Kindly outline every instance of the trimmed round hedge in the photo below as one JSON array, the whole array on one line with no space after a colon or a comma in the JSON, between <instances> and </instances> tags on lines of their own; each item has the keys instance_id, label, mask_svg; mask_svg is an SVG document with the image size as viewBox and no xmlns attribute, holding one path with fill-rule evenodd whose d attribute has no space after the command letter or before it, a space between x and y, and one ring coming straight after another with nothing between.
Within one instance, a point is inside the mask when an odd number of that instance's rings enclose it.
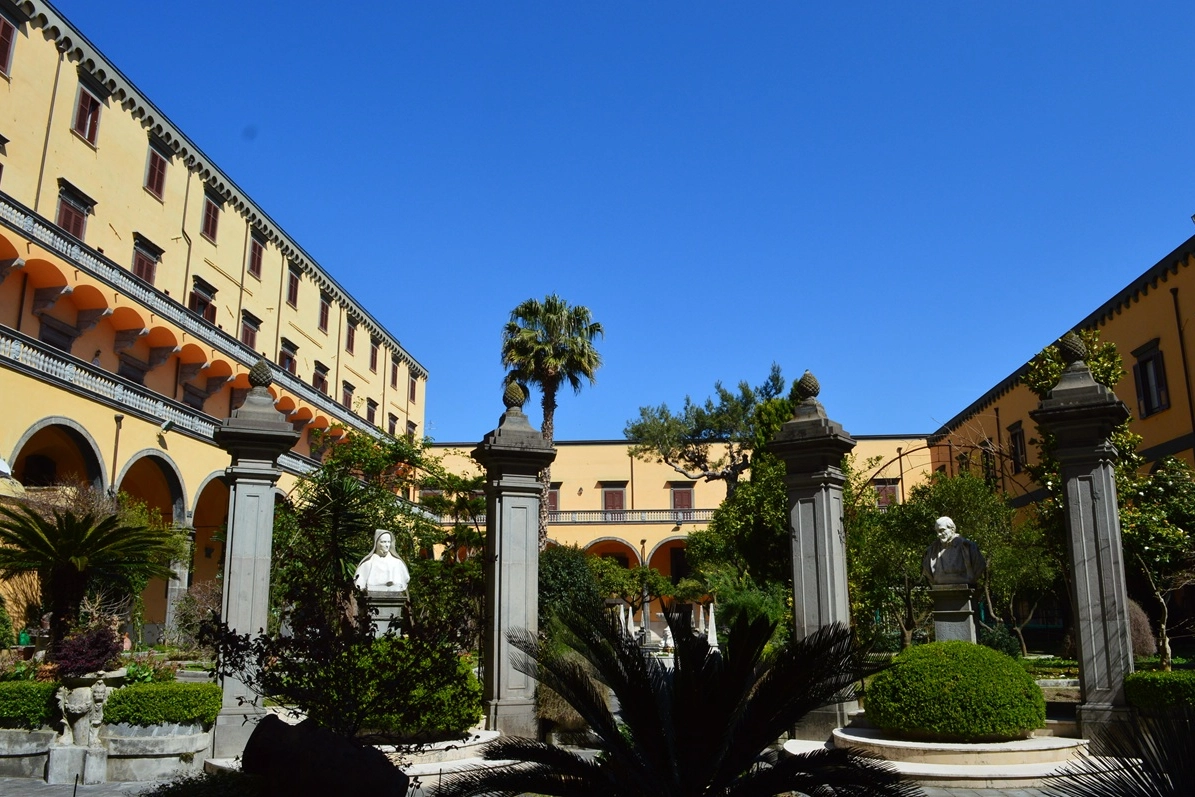
<instances>
[{"instance_id":1,"label":"trimmed round hedge","mask_svg":"<svg viewBox=\"0 0 1195 797\"><path fill-rule=\"evenodd\" d=\"M891 667L877 675L867 687L865 694L866 717L873 725L896 735L919 740L962 742L999 741L1022 738L1045 724L1045 702L1040 688L1026 670L1012 658L986 647L962 641L933 642L908 649L895 658Z\"/></svg>"}]
</instances>

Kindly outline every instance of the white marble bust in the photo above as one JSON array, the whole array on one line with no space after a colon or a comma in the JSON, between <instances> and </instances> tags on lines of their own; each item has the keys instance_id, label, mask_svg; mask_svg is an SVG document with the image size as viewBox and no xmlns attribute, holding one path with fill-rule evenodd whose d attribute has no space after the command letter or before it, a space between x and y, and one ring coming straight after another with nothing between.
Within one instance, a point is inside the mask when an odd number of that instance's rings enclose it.
<instances>
[{"instance_id":1,"label":"white marble bust","mask_svg":"<svg viewBox=\"0 0 1195 797\"><path fill-rule=\"evenodd\" d=\"M394 539L392 532L380 528L375 531L373 550L359 564L355 573L355 585L367 593L406 592L410 579L410 573L404 562L393 553Z\"/></svg>"},{"instance_id":2,"label":"white marble bust","mask_svg":"<svg viewBox=\"0 0 1195 797\"><path fill-rule=\"evenodd\" d=\"M952 519L948 517L939 517L934 525L938 539L931 543L923 559L923 574L932 585L951 585L955 584L974 585L986 570L986 563L976 543L959 535Z\"/></svg>"}]
</instances>

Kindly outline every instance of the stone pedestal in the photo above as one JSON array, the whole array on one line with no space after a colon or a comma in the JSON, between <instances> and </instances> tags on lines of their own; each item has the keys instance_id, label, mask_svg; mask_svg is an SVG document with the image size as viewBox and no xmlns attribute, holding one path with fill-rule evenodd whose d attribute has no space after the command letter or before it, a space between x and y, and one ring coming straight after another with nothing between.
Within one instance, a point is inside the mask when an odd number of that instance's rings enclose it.
<instances>
[{"instance_id":1,"label":"stone pedestal","mask_svg":"<svg viewBox=\"0 0 1195 797\"><path fill-rule=\"evenodd\" d=\"M934 585L929 589L933 603L935 637L935 641L951 641L958 640L976 643L977 637L972 588L964 583L956 585Z\"/></svg>"},{"instance_id":2,"label":"stone pedestal","mask_svg":"<svg viewBox=\"0 0 1195 797\"><path fill-rule=\"evenodd\" d=\"M508 408L498 425L473 452L474 458L485 468L487 504L486 565L487 615L484 636L484 684L483 703L488 729L515 736L535 738L539 732L535 710L535 679L513 668L508 633L515 629L525 629L534 636L538 629L538 566L539 546L538 523L541 494L540 472L554 460L556 452L529 423L519 406L524 399L508 390L505 400Z\"/></svg>"},{"instance_id":3,"label":"stone pedestal","mask_svg":"<svg viewBox=\"0 0 1195 797\"><path fill-rule=\"evenodd\" d=\"M255 365L250 375L251 389L243 405L214 432L216 442L232 456L232 465L225 471L230 491L222 605L222 618L231 630L241 633L259 634L267 627L274 504L274 486L281 475L276 460L297 442L299 435L277 410L268 390L271 379L269 365L264 360ZM255 697L244 683L232 676L222 679L224 702L214 730L214 757L229 758L240 754L263 710L253 702Z\"/></svg>"},{"instance_id":4,"label":"stone pedestal","mask_svg":"<svg viewBox=\"0 0 1195 797\"><path fill-rule=\"evenodd\" d=\"M1077 711L1081 736L1093 739L1104 726L1127 716L1123 679L1133 668L1117 497L1113 466L1117 454L1108 437L1129 415L1129 411L1110 389L1095 382L1082 358L1087 355L1081 342L1073 333L1058 343L1067 366L1058 384L1030 415L1042 428L1056 436L1056 454L1065 488L1066 527L1080 673L1081 701Z\"/></svg>"},{"instance_id":5,"label":"stone pedestal","mask_svg":"<svg viewBox=\"0 0 1195 797\"><path fill-rule=\"evenodd\" d=\"M790 520L793 590L794 639L803 639L823 627L833 624L850 625L842 493L845 477L841 465L844 456L854 449L855 442L840 425L828 418L823 407L816 399L821 387L811 373L807 372L793 389L798 400L794 415L768 444L767 450L784 462ZM858 709L857 701L848 701L812 711L794 733L794 738L827 740L833 730L848 724L850 713Z\"/></svg>"},{"instance_id":6,"label":"stone pedestal","mask_svg":"<svg viewBox=\"0 0 1195 797\"><path fill-rule=\"evenodd\" d=\"M404 592L394 593L366 593L364 597L364 609L370 614L374 627L374 634L376 638L380 638L390 631L400 636L409 601L408 595Z\"/></svg>"}]
</instances>

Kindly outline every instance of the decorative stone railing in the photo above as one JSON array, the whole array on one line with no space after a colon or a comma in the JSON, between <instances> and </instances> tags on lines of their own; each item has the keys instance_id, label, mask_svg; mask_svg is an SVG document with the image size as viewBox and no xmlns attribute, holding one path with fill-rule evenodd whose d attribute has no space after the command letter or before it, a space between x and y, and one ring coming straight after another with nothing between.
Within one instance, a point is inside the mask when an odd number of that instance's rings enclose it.
<instances>
[{"instance_id":1,"label":"decorative stone railing","mask_svg":"<svg viewBox=\"0 0 1195 797\"><path fill-rule=\"evenodd\" d=\"M552 524L630 524L671 523L679 525L691 522L708 522L712 517L714 509L691 509L689 510L617 510L555 511L549 512L548 522ZM453 521L452 517L444 516L438 520L443 525L451 525ZM485 525L487 518L483 515L474 519L478 525Z\"/></svg>"},{"instance_id":2,"label":"decorative stone railing","mask_svg":"<svg viewBox=\"0 0 1195 797\"><path fill-rule=\"evenodd\" d=\"M155 314L211 346L248 369L260 359L260 354L222 330L206 322L173 299L154 289L99 253L81 244L75 239L7 195L0 193L0 223L27 237L33 238L65 259L73 266L134 299ZM321 392L275 364L270 363L273 381L282 389L317 407L341 424L378 436L380 432Z\"/></svg>"},{"instance_id":3,"label":"decorative stone railing","mask_svg":"<svg viewBox=\"0 0 1195 797\"><path fill-rule=\"evenodd\" d=\"M69 386L75 391L88 397L107 400L127 410L160 421L171 421L176 429L185 430L214 443L213 433L220 422L215 418L102 369L94 366L6 327L0 326L0 361L22 370ZM279 465L290 473L305 474L317 467L314 461L288 452L279 459Z\"/></svg>"}]
</instances>

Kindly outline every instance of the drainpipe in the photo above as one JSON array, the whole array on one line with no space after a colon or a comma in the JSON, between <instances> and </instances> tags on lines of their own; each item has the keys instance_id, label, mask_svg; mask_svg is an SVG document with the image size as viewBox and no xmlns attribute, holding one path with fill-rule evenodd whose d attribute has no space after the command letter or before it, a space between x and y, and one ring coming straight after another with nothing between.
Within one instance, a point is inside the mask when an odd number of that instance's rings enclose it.
<instances>
[{"instance_id":1,"label":"drainpipe","mask_svg":"<svg viewBox=\"0 0 1195 797\"><path fill-rule=\"evenodd\" d=\"M1179 290L1176 286L1170 289L1173 302L1176 326L1180 348L1189 414L1193 434L1195 434L1195 399L1192 395L1192 386L1189 368L1189 363L1183 330L1182 318L1179 301Z\"/></svg>"},{"instance_id":2,"label":"drainpipe","mask_svg":"<svg viewBox=\"0 0 1195 797\"><path fill-rule=\"evenodd\" d=\"M40 200L44 178L47 159L49 142L51 134L61 70L65 54L64 43L60 42L57 47L58 53L58 61L54 78L48 113L38 178L34 201L34 211L40 214Z\"/></svg>"},{"instance_id":3,"label":"drainpipe","mask_svg":"<svg viewBox=\"0 0 1195 797\"><path fill-rule=\"evenodd\" d=\"M24 305L27 296L28 278L28 273L22 273L22 282L20 294L20 301L18 306L16 324L15 329L20 333L23 320Z\"/></svg>"}]
</instances>

